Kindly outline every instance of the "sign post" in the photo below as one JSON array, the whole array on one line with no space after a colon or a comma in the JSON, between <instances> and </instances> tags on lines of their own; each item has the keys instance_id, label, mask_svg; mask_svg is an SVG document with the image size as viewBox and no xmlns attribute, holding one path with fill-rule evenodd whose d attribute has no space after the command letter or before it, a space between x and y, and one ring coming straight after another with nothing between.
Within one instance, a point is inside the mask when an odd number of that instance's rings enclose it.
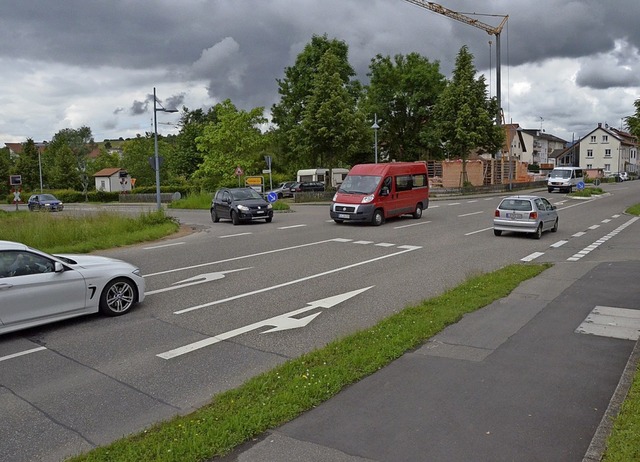
<instances>
[{"instance_id":1,"label":"sign post","mask_svg":"<svg viewBox=\"0 0 640 462\"><path fill-rule=\"evenodd\" d=\"M10 175L10 184L13 188L14 199L13 200L15 204L16 210L17 212L18 210L18 206L19 202L21 202L20 194L21 190L20 187L22 183L21 179L21 175Z\"/></svg>"}]
</instances>

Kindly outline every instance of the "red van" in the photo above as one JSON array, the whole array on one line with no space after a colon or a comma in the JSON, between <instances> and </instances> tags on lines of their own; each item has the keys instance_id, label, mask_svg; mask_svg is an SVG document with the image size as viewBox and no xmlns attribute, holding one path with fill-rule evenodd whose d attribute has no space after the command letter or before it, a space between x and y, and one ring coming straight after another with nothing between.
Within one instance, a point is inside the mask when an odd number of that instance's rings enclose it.
<instances>
[{"instance_id":1,"label":"red van","mask_svg":"<svg viewBox=\"0 0 640 462\"><path fill-rule=\"evenodd\" d=\"M410 214L417 219L421 217L424 210L428 208L429 202L429 188L426 162L392 162L394 163L362 164L353 166L334 196L330 208L330 216L336 223L351 222L364 222L379 226L388 218L406 214Z\"/></svg>"}]
</instances>

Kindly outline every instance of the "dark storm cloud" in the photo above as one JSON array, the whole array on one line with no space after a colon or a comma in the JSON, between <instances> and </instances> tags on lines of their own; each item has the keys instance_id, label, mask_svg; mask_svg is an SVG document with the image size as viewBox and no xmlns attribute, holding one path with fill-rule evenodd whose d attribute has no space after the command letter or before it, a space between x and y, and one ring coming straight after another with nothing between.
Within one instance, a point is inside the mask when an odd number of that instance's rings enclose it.
<instances>
[{"instance_id":1,"label":"dark storm cloud","mask_svg":"<svg viewBox=\"0 0 640 462\"><path fill-rule=\"evenodd\" d=\"M146 113L148 110L149 105L149 101L148 100L144 101L136 101L138 100L134 101L129 111L130 115L138 115Z\"/></svg>"}]
</instances>

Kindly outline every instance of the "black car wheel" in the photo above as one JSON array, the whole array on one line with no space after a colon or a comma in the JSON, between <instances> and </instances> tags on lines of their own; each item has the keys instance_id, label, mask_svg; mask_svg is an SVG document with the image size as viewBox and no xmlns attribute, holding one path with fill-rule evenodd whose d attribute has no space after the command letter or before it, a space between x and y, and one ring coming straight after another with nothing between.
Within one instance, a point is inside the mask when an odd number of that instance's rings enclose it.
<instances>
[{"instance_id":1,"label":"black car wheel","mask_svg":"<svg viewBox=\"0 0 640 462\"><path fill-rule=\"evenodd\" d=\"M494 229L494 235L496 236L500 236L502 235L502 231L500 230Z\"/></svg>"},{"instance_id":2,"label":"black car wheel","mask_svg":"<svg viewBox=\"0 0 640 462\"><path fill-rule=\"evenodd\" d=\"M533 237L536 239L540 239L542 235L543 227L542 223L540 223L537 228L535 232Z\"/></svg>"},{"instance_id":3,"label":"black car wheel","mask_svg":"<svg viewBox=\"0 0 640 462\"><path fill-rule=\"evenodd\" d=\"M557 232L558 228L558 219L556 218L553 228L550 230L553 232Z\"/></svg>"},{"instance_id":4,"label":"black car wheel","mask_svg":"<svg viewBox=\"0 0 640 462\"><path fill-rule=\"evenodd\" d=\"M240 222L240 220L237 212L233 211L231 211L230 214L231 214L231 218L233 225L238 225Z\"/></svg>"},{"instance_id":5,"label":"black car wheel","mask_svg":"<svg viewBox=\"0 0 640 462\"><path fill-rule=\"evenodd\" d=\"M372 225L377 226L379 226L383 224L384 220L384 216L382 210L378 209L374 211L372 219Z\"/></svg>"},{"instance_id":6,"label":"black car wheel","mask_svg":"<svg viewBox=\"0 0 640 462\"><path fill-rule=\"evenodd\" d=\"M211 216L212 220L214 223L218 223L220 219L217 214L215 210L216 209L211 209Z\"/></svg>"},{"instance_id":7,"label":"black car wheel","mask_svg":"<svg viewBox=\"0 0 640 462\"><path fill-rule=\"evenodd\" d=\"M422 206L421 204L417 204L416 207L416 208L412 215L414 219L420 219L422 216L423 211Z\"/></svg>"},{"instance_id":8,"label":"black car wheel","mask_svg":"<svg viewBox=\"0 0 640 462\"><path fill-rule=\"evenodd\" d=\"M109 316L118 316L124 314L129 311L132 306L136 303L137 297L137 290L134 283L130 280L125 278L117 278L107 284L101 294L99 308L102 313Z\"/></svg>"}]
</instances>

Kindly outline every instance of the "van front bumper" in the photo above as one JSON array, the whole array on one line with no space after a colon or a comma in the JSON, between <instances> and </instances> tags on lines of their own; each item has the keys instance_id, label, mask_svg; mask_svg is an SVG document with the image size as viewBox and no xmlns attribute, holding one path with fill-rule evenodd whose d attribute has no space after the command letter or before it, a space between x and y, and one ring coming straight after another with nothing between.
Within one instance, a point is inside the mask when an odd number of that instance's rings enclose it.
<instances>
[{"instance_id":1,"label":"van front bumper","mask_svg":"<svg viewBox=\"0 0 640 462\"><path fill-rule=\"evenodd\" d=\"M333 220L338 221L367 222L371 222L375 208L373 204L352 204L332 203L330 207L330 216Z\"/></svg>"}]
</instances>

